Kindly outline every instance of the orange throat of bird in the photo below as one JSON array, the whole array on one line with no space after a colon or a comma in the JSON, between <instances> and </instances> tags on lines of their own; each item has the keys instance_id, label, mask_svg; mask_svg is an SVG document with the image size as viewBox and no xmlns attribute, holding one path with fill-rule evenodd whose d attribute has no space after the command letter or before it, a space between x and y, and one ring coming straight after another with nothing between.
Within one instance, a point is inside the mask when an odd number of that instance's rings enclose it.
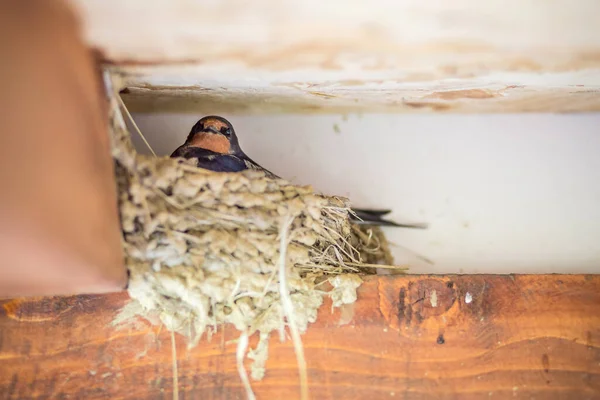
<instances>
[{"instance_id":1,"label":"orange throat of bird","mask_svg":"<svg viewBox=\"0 0 600 400\"><path fill-rule=\"evenodd\" d=\"M190 143L190 146L196 147L212 151L217 153L224 154L229 154L230 148L230 143L228 139L224 136L220 134L202 133L197 133L194 137Z\"/></svg>"}]
</instances>

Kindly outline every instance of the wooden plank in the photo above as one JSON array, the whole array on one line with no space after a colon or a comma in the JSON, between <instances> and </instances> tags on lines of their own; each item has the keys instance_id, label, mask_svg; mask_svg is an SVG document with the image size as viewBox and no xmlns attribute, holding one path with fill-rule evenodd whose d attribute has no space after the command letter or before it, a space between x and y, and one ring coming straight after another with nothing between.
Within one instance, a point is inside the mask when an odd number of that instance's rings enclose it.
<instances>
[{"instance_id":1,"label":"wooden plank","mask_svg":"<svg viewBox=\"0 0 600 400\"><path fill-rule=\"evenodd\" d=\"M125 286L128 278L123 261L120 226L108 130L106 105L96 63L81 38L76 16L65 1L32 0L25 2L0 2L0 107L2 114L0 127L0 297L121 291Z\"/></svg>"},{"instance_id":2,"label":"wooden plank","mask_svg":"<svg viewBox=\"0 0 600 400\"><path fill-rule=\"evenodd\" d=\"M495 398L600 399L600 275L528 275L506 276L472 275L468 276L422 276L370 277L360 289L358 303L342 312L331 312L328 302L320 311L319 319L303 337L307 360L311 397L317 399L401 398L406 399L484 399ZM109 326L119 308L127 302L127 294L120 294L4 301L0 318L0 392L3 398L142 398L151 399L172 398L172 382L170 334L144 324L138 329L116 330ZM237 335L231 327L189 351L182 337L177 337L180 398L244 398L235 363L235 344L225 344ZM290 342L281 343L273 337L266 378L252 385L259 398L299 398L295 358Z\"/></svg>"},{"instance_id":3,"label":"wooden plank","mask_svg":"<svg viewBox=\"0 0 600 400\"><path fill-rule=\"evenodd\" d=\"M130 67L122 69L128 76L122 96L131 112L156 113L163 112L205 114L270 114L287 113L292 114L413 113L449 112L456 113L580 112L600 112L600 69L590 76L588 72L575 72L559 76L551 74L546 75L540 80L539 73L512 73L507 75L470 78L424 80L419 82L405 82L402 78L392 81L383 79L377 82L366 82L349 85L340 80L324 80L316 76L311 78L310 82L296 82L280 78L277 73L265 75L265 81L254 81L252 86L235 81L222 80L220 76L207 74L202 71L203 67L199 66L195 69L171 67L167 70L147 67Z\"/></svg>"},{"instance_id":4,"label":"wooden plank","mask_svg":"<svg viewBox=\"0 0 600 400\"><path fill-rule=\"evenodd\" d=\"M231 0L214 2L181 0L166 2L128 1L126 6L118 0L72 0L81 11L88 43L99 50L108 62L131 66L129 104L136 111L241 112L448 112L600 111L600 27L595 16L600 15L600 3L595 0L487 0L438 1L434 0L329 0L325 6L320 0L260 0L247 3Z\"/></svg>"}]
</instances>

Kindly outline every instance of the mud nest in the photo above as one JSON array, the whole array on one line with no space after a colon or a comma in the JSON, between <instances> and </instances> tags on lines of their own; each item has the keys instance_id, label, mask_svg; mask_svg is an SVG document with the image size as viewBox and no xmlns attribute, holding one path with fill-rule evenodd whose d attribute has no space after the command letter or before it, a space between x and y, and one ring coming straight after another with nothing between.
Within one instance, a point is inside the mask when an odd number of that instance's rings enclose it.
<instances>
[{"instance_id":1,"label":"mud nest","mask_svg":"<svg viewBox=\"0 0 600 400\"><path fill-rule=\"evenodd\" d=\"M334 307L354 302L362 273L373 273L373 264L392 264L384 238L378 229L359 227L349 222L349 200L317 194L309 187L295 186L282 179L269 179L261 172L217 173L195 168L194 161L140 155L134 150L116 97L112 95L110 123L126 264L130 274L128 291L133 300L116 320L117 324L136 315L186 336L193 347L203 335L212 335L220 324L232 324L245 336L260 332L259 346L248 353L255 360L251 375L255 380L263 377L270 333L289 331L303 333L316 317L325 296L330 296Z\"/></svg>"}]
</instances>

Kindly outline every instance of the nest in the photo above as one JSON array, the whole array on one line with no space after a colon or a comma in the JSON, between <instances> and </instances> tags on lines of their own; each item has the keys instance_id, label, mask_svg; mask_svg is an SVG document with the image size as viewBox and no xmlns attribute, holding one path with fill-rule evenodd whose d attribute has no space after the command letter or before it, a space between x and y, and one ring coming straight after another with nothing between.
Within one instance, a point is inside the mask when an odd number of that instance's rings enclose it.
<instances>
[{"instance_id":1,"label":"nest","mask_svg":"<svg viewBox=\"0 0 600 400\"><path fill-rule=\"evenodd\" d=\"M197 168L192 160L149 157L135 153L116 99L113 95L111 111L112 150L115 163L125 258L130 277L128 290L133 301L123 310L116 323L137 315L187 337L192 347L204 335L212 335L221 324L233 324L242 334L237 354L243 359L248 336L259 332L259 345L248 353L254 360L251 375L255 380L263 377L269 337L274 331L282 334L288 327L296 346L299 337L315 319L325 296L330 296L334 307L356 301L356 288L361 284L360 273L373 273L373 264L390 264L391 260L381 232L375 229L357 227L349 222L349 203L347 199L316 194L310 187L295 186L284 180L267 178L261 171L246 171L238 173L216 173ZM302 369L303 356L297 354Z\"/></svg>"}]
</instances>

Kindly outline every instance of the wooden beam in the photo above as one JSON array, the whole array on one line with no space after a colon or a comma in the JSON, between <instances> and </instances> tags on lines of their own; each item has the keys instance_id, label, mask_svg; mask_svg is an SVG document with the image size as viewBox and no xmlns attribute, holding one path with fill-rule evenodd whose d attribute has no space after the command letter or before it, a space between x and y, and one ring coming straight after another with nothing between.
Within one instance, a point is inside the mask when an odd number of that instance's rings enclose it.
<instances>
[{"instance_id":1,"label":"wooden beam","mask_svg":"<svg viewBox=\"0 0 600 400\"><path fill-rule=\"evenodd\" d=\"M0 125L0 297L121 291L126 285L127 274L123 259L117 197L107 123L107 108L98 68L80 34L77 16L64 0L33 0L25 2L0 2L0 107L2 114Z\"/></svg>"},{"instance_id":2,"label":"wooden beam","mask_svg":"<svg viewBox=\"0 0 600 400\"><path fill-rule=\"evenodd\" d=\"M167 2L128 1L126 6L118 0L72 0L80 8L88 43L99 50L110 63L128 66L130 93L127 100L134 111L241 112L429 112L454 111L459 112L600 111L600 27L595 16L600 15L600 3L594 0L487 0L463 0L448 2L432 0L331 0L324 4L319 0L259 0L246 4L233 0L206 2L179 0Z\"/></svg>"},{"instance_id":3,"label":"wooden beam","mask_svg":"<svg viewBox=\"0 0 600 400\"><path fill-rule=\"evenodd\" d=\"M318 399L368 399L373 398L434 399L486 399L493 398L594 399L600 396L600 275L538 275L506 276L472 275L468 276L421 276L369 277L359 291L359 301L352 307L332 312L327 302L320 311L318 322L310 326L303 340L307 358L311 398ZM115 330L110 323L129 297L120 294L4 301L0 317L0 392L7 398L114 398L157 399L172 397L171 345L169 332L142 324L136 329ZM177 337L180 398L244 398L235 363L235 345L227 342L237 337L237 332L229 328L188 351L183 337ZM265 380L252 384L258 398L298 398L298 383L295 359L290 341L281 344L275 336L271 342Z\"/></svg>"},{"instance_id":4,"label":"wooden beam","mask_svg":"<svg viewBox=\"0 0 600 400\"><path fill-rule=\"evenodd\" d=\"M174 67L166 74L152 68L121 68L128 75L123 98L131 112L146 113L166 112L203 114L268 114L287 113L291 114L414 113L448 112L462 113L581 112L600 112L600 79L583 77L580 73L568 74L566 84L559 84L553 81L557 76L547 75L543 78L546 82L536 85L526 83L532 80L539 80L539 73L516 74L500 77L445 79L408 83L399 80L395 82L357 83L350 87L340 80L324 81L315 77L306 82L277 81L276 75L269 75L269 80L250 87L242 87L240 83L220 80L217 76L191 73L193 84L189 86L180 80L187 70Z\"/></svg>"}]
</instances>

